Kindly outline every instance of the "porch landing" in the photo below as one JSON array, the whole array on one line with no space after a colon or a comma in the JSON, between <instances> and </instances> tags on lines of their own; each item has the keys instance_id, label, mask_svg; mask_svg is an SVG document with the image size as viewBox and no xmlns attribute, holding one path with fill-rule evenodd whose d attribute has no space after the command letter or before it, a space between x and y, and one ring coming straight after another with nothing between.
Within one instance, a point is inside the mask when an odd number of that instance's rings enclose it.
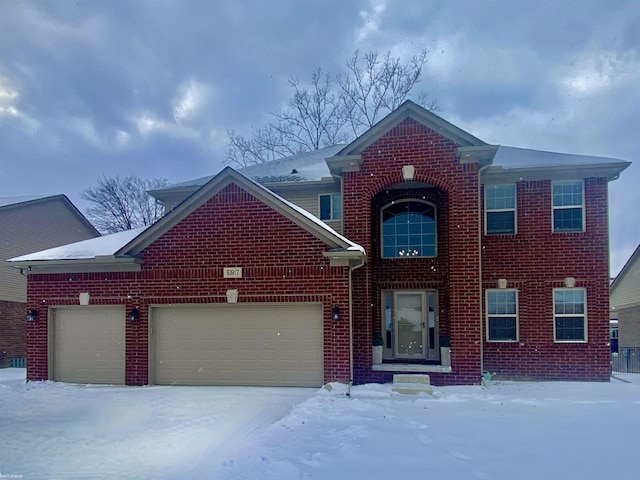
<instances>
[{"instance_id":1,"label":"porch landing","mask_svg":"<svg viewBox=\"0 0 640 480\"><path fill-rule=\"evenodd\" d=\"M452 373L452 369L451 366L435 365L413 364L372 364L372 371L400 372L421 373Z\"/></svg>"}]
</instances>

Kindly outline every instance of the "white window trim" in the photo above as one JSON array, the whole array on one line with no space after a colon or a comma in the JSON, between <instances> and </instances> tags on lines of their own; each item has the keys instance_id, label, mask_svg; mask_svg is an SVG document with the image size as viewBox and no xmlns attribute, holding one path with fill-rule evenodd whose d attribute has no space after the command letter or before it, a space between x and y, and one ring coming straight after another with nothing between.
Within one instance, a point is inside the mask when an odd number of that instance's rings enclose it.
<instances>
[{"instance_id":1,"label":"white window trim","mask_svg":"<svg viewBox=\"0 0 640 480\"><path fill-rule=\"evenodd\" d=\"M484 195L484 229L485 235L489 236L504 235L516 235L518 231L517 198L517 184L485 184ZM487 196L486 192L488 187L495 186L505 186L510 185L514 187L514 208L498 209L493 209L489 211L487 205ZM514 232L510 233L488 233L488 212L510 212L513 211L514 215Z\"/></svg>"},{"instance_id":2,"label":"white window trim","mask_svg":"<svg viewBox=\"0 0 640 480\"><path fill-rule=\"evenodd\" d=\"M585 195L585 187L584 180L564 180L560 181L552 181L551 186L551 227L552 233L561 234L581 233L586 231L586 218ZM564 206L554 206L553 201L553 186L559 184L563 184L578 183L579 181L582 185L582 203L580 206L582 213L582 230L561 230L559 231L555 230L554 219L555 221L554 210L571 209L578 208L578 205Z\"/></svg>"},{"instance_id":3,"label":"white window trim","mask_svg":"<svg viewBox=\"0 0 640 480\"><path fill-rule=\"evenodd\" d=\"M485 294L485 312L486 334L486 341L492 343L510 343L519 342L519 293L517 289L486 289ZM489 292L503 292L505 291L514 291L516 296L516 311L515 315L516 319L516 338L512 340L504 339L506 340L490 339L489 317L495 317L512 318L514 314L489 314L488 303Z\"/></svg>"},{"instance_id":4,"label":"white window trim","mask_svg":"<svg viewBox=\"0 0 640 480\"><path fill-rule=\"evenodd\" d=\"M587 310L587 295L586 288L582 287L578 287L574 288L554 288L552 294L553 322L553 327L554 343L588 343L588 333ZM581 316L574 314L555 314L555 291L575 291L581 289L584 293L584 302L583 306L584 310L583 319L584 339L580 340L558 340L556 330L556 318Z\"/></svg>"},{"instance_id":5,"label":"white window trim","mask_svg":"<svg viewBox=\"0 0 640 480\"><path fill-rule=\"evenodd\" d=\"M333 202L334 204L333 197L335 195L339 195L342 203L342 192L333 192L331 193L322 193L318 195L318 218L323 221L341 221L343 217L339 218L333 218ZM321 197L328 196L330 204L330 219L321 219ZM342 204L342 216L344 216L344 207Z\"/></svg>"}]
</instances>

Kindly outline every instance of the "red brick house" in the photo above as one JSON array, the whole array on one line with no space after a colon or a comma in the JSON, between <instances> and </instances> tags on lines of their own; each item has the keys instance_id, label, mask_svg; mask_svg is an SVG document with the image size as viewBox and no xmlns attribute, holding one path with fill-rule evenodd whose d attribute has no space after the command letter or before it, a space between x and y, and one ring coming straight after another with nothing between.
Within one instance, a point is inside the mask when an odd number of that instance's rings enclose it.
<instances>
[{"instance_id":1,"label":"red brick house","mask_svg":"<svg viewBox=\"0 0 640 480\"><path fill-rule=\"evenodd\" d=\"M215 176L183 183L152 194L165 204L168 214L151 227L15 258L13 265L29 270L28 293L28 379L131 384L319 385L330 381L353 382L389 381L394 373L428 373L435 385L478 383L484 370L508 378L608 381L610 373L608 315L608 186L630 163L614 159L560 154L489 145L411 102L406 102L354 142L235 171L228 167ZM382 363L372 363L372 339L382 342Z\"/></svg>"}]
</instances>

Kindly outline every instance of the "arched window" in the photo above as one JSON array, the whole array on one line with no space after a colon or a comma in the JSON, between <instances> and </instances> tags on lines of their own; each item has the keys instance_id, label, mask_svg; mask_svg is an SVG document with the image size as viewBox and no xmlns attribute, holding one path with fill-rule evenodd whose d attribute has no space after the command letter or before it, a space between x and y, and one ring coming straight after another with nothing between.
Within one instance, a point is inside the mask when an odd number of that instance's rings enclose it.
<instances>
[{"instance_id":1,"label":"arched window","mask_svg":"<svg viewBox=\"0 0 640 480\"><path fill-rule=\"evenodd\" d=\"M381 209L382 251L382 258L423 257L436 257L436 215L435 206L424 201L408 199L394 202L385 206Z\"/></svg>"}]
</instances>

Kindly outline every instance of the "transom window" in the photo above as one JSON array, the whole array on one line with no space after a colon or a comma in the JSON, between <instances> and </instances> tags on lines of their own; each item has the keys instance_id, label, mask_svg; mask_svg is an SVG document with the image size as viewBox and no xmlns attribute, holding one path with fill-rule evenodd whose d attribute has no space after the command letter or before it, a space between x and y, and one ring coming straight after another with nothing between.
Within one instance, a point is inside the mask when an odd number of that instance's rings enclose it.
<instances>
[{"instance_id":1,"label":"transom window","mask_svg":"<svg viewBox=\"0 0 640 480\"><path fill-rule=\"evenodd\" d=\"M560 289L554 289L553 293L554 307L554 320L555 342L582 342L587 340L586 333L586 323L585 290L581 288L575 288L567 289L564 288Z\"/></svg>"},{"instance_id":2,"label":"transom window","mask_svg":"<svg viewBox=\"0 0 640 480\"><path fill-rule=\"evenodd\" d=\"M514 341L518 340L518 309L517 290L513 289L500 289L496 290L487 290L486 295L487 331L489 341Z\"/></svg>"},{"instance_id":3,"label":"transom window","mask_svg":"<svg viewBox=\"0 0 640 480\"><path fill-rule=\"evenodd\" d=\"M504 185L485 185L484 189L485 197L485 212L486 234L512 234L516 233L516 192L515 185L510 184Z\"/></svg>"},{"instance_id":4,"label":"transom window","mask_svg":"<svg viewBox=\"0 0 640 480\"><path fill-rule=\"evenodd\" d=\"M419 257L436 257L436 228L435 207L429 203L417 200L402 200L390 204L382 208L381 212L382 222L382 258Z\"/></svg>"},{"instance_id":5,"label":"transom window","mask_svg":"<svg viewBox=\"0 0 640 480\"><path fill-rule=\"evenodd\" d=\"M341 194L323 194L319 196L319 211L321 220L338 220L342 219L342 198Z\"/></svg>"},{"instance_id":6,"label":"transom window","mask_svg":"<svg viewBox=\"0 0 640 480\"><path fill-rule=\"evenodd\" d=\"M552 182L553 227L553 232L578 232L583 231L584 208L583 181L563 181L561 182Z\"/></svg>"}]
</instances>

